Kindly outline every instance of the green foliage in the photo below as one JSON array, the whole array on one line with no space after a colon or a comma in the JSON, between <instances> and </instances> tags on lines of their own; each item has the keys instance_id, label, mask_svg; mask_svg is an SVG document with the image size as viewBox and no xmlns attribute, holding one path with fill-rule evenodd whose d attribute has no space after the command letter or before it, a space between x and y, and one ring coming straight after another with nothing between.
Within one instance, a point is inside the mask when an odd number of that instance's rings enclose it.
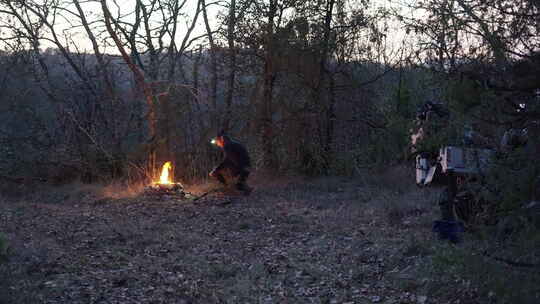
<instances>
[{"instance_id":1,"label":"green foliage","mask_svg":"<svg viewBox=\"0 0 540 304\"><path fill-rule=\"evenodd\" d=\"M362 161L369 164L378 165L391 163L404 160L406 157L406 147L408 147L410 139L410 132L414 123L414 114L416 109L416 105L406 85L402 84L400 88L396 88L395 93L391 95L391 99L384 104L380 106L379 111L382 118L383 116L386 123L383 129L372 129L369 135L369 141L363 152Z\"/></svg>"},{"instance_id":2,"label":"green foliage","mask_svg":"<svg viewBox=\"0 0 540 304\"><path fill-rule=\"evenodd\" d=\"M494 163L491 170L487 176L487 186L481 194L489 201L496 203L499 210L507 212L521 208L533 199L536 186L540 172L540 165L529 155L525 149L520 148L507 154L500 154Z\"/></svg>"},{"instance_id":3,"label":"green foliage","mask_svg":"<svg viewBox=\"0 0 540 304\"><path fill-rule=\"evenodd\" d=\"M481 105L482 103L483 96L486 92L476 83L471 80L465 79L463 80L455 81L450 81L448 88L448 97L452 102L453 110L459 113L469 113L473 109Z\"/></svg>"},{"instance_id":4,"label":"green foliage","mask_svg":"<svg viewBox=\"0 0 540 304\"><path fill-rule=\"evenodd\" d=\"M327 161L329 156L327 152L322 149L322 144L315 142L308 143L300 148L300 154L301 156L298 169L297 170L304 174L312 176L324 175L327 167Z\"/></svg>"},{"instance_id":5,"label":"green foliage","mask_svg":"<svg viewBox=\"0 0 540 304\"><path fill-rule=\"evenodd\" d=\"M481 303L534 303L537 299L540 289L540 275L533 268L511 265L513 261L519 262L519 256L523 256L523 252L534 252L538 245L538 233L535 238L515 236L517 240L512 247L520 248L521 252L495 252L487 249L486 244L479 241L475 241L463 246L456 247L449 245L437 246L433 255L429 257L429 262L424 265L424 270L429 273L430 281L428 288L435 296L450 296L455 293L456 289L462 288L462 294L478 294ZM500 258L505 256L510 256L510 258Z\"/></svg>"},{"instance_id":6,"label":"green foliage","mask_svg":"<svg viewBox=\"0 0 540 304\"><path fill-rule=\"evenodd\" d=\"M374 163L387 163L393 161L404 159L404 147L408 146L409 136L409 129L410 123L409 119L398 114L393 113L388 116L388 123L385 131L373 132L372 135L368 152L371 158Z\"/></svg>"},{"instance_id":7,"label":"green foliage","mask_svg":"<svg viewBox=\"0 0 540 304\"><path fill-rule=\"evenodd\" d=\"M7 241L5 237L1 232L0 234L0 262L5 261L3 260L7 259L8 249L8 245Z\"/></svg>"},{"instance_id":8,"label":"green foliage","mask_svg":"<svg viewBox=\"0 0 540 304\"><path fill-rule=\"evenodd\" d=\"M472 181L467 181L465 185L475 195L474 200L484 202L478 216L481 221L476 222L473 228L475 240L461 247L443 246L438 248L429 265L432 277L436 278L430 291L439 295L450 295L456 291L456 281L483 299L480 303L536 303L540 292L540 276L537 271L539 242L540 238L539 211L525 208L535 197L539 185L540 167L531 145L534 139L529 135L529 147L520 147L512 151L506 152L497 151L489 171ZM449 102L451 117L446 128L439 130L436 136L431 135L423 144L425 149L434 149L442 145L463 145L462 136L464 130L474 123L482 135L490 135L490 149L496 149L507 126L504 122L515 121L518 113L504 108L509 103L502 100L502 95L472 80L462 79L449 82L445 96Z\"/></svg>"},{"instance_id":9,"label":"green foliage","mask_svg":"<svg viewBox=\"0 0 540 304\"><path fill-rule=\"evenodd\" d=\"M396 102L396 113L401 117L408 119L414 119L415 115L415 106L413 102L413 98L411 94L410 89L405 85L401 84L401 85L397 90L395 94Z\"/></svg>"}]
</instances>

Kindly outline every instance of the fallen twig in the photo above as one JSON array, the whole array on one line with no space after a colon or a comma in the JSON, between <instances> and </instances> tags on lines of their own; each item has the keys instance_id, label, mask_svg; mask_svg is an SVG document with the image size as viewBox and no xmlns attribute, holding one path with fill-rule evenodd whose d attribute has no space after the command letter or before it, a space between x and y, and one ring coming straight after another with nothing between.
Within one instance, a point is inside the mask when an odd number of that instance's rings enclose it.
<instances>
[{"instance_id":1,"label":"fallen twig","mask_svg":"<svg viewBox=\"0 0 540 304\"><path fill-rule=\"evenodd\" d=\"M223 188L217 188L206 192L199 196L193 199L193 201L196 201L202 198L203 198L209 194L223 190Z\"/></svg>"},{"instance_id":2,"label":"fallen twig","mask_svg":"<svg viewBox=\"0 0 540 304\"><path fill-rule=\"evenodd\" d=\"M536 263L537 264L533 263L519 262L504 258L496 257L486 251L484 251L482 255L497 261L502 262L508 265L516 267L529 268L531 268L540 267L540 264Z\"/></svg>"}]
</instances>

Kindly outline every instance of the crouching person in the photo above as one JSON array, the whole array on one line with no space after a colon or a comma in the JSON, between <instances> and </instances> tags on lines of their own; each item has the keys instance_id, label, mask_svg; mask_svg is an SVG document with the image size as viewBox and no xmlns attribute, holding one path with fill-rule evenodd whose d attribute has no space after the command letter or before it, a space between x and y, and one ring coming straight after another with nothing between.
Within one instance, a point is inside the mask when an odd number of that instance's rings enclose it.
<instances>
[{"instance_id":1,"label":"crouching person","mask_svg":"<svg viewBox=\"0 0 540 304\"><path fill-rule=\"evenodd\" d=\"M223 153L223 159L221 163L209 173L209 176L217 179L222 185L226 186L227 184L224 174L227 170L234 177L238 177L236 185L236 189L242 192L246 195L250 194L252 190L246 183L250 173L251 160L245 147L241 144L233 140L226 134L222 130L212 142L222 149Z\"/></svg>"}]
</instances>

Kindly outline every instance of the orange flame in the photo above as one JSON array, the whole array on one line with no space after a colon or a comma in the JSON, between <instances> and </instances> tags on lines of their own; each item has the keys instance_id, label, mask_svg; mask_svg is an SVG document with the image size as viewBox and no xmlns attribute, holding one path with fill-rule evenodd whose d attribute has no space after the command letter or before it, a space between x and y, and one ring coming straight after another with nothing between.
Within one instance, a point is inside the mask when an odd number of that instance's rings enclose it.
<instances>
[{"instance_id":1,"label":"orange flame","mask_svg":"<svg viewBox=\"0 0 540 304\"><path fill-rule=\"evenodd\" d=\"M171 162L169 161L163 165L160 177L159 183L162 184L171 184L172 182L170 179L170 171L172 168Z\"/></svg>"}]
</instances>

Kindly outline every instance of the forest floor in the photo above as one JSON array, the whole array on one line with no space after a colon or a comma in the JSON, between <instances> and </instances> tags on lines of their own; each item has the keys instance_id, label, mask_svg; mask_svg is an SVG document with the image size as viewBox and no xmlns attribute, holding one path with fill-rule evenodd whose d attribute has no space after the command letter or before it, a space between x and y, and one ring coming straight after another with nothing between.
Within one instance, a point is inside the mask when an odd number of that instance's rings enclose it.
<instances>
[{"instance_id":1,"label":"forest floor","mask_svg":"<svg viewBox=\"0 0 540 304\"><path fill-rule=\"evenodd\" d=\"M389 172L352 178L275 178L271 180L253 179L254 192L249 197L209 195L198 201L139 196L113 198L82 190L40 191L23 199L4 199L0 203L0 230L8 242L7 259L0 266L0 303L299 303L476 303L474 292L439 293L440 287L422 270L433 251L432 246L450 246L436 239L431 230L432 221L438 218L436 200L440 189L419 189L414 184L410 169L396 168ZM208 185L190 190L201 193Z\"/></svg>"}]
</instances>

